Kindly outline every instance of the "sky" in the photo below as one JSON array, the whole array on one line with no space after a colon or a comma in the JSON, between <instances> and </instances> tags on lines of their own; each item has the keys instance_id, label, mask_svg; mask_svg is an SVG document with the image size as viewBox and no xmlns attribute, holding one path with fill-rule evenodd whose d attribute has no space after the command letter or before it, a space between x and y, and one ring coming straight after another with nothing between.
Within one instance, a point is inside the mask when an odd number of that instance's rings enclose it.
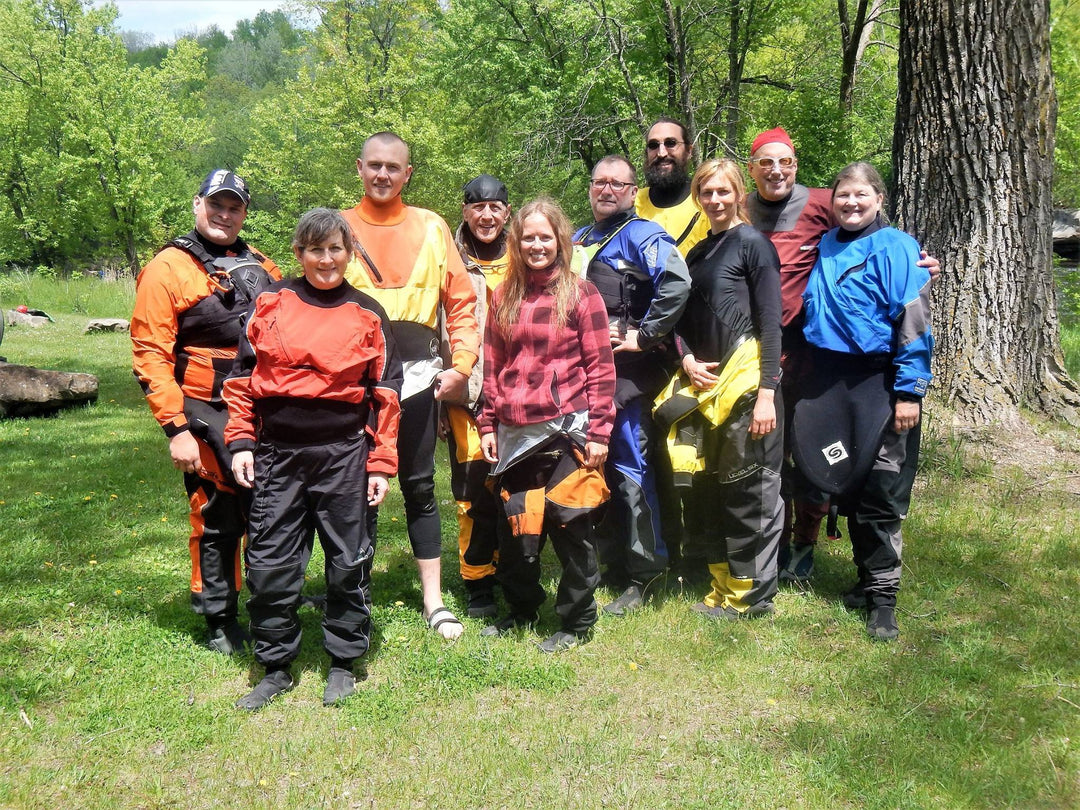
<instances>
[{"instance_id":1,"label":"sky","mask_svg":"<svg viewBox=\"0 0 1080 810\"><path fill-rule=\"evenodd\" d=\"M172 43L179 33L189 33L196 29L200 32L214 25L227 34L231 34L236 22L242 19L252 19L262 10L270 11L285 6L285 0L111 0L119 10L117 27L121 30L146 32L154 36L158 43ZM94 5L104 5L106 0L97 0Z\"/></svg>"}]
</instances>

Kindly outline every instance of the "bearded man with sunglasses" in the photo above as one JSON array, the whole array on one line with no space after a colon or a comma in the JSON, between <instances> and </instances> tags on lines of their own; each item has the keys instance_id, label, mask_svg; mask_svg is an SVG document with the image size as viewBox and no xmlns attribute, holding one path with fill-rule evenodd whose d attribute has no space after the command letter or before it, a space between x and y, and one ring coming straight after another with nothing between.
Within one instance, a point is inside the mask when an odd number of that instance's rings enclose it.
<instances>
[{"instance_id":1,"label":"bearded man with sunglasses","mask_svg":"<svg viewBox=\"0 0 1080 810\"><path fill-rule=\"evenodd\" d=\"M691 173L692 143L687 128L678 120L665 116L657 119L649 128L645 137L643 167L647 186L638 190L635 199L635 210L638 216L656 222L672 236L681 254L685 257L691 248L708 235L710 223L691 199ZM691 526L684 531L681 496L676 488L667 450L664 446L653 453L653 465L659 499L661 525L671 568L688 581L707 581L709 574L703 551L696 542Z\"/></svg>"},{"instance_id":2,"label":"bearded man with sunglasses","mask_svg":"<svg viewBox=\"0 0 1080 810\"><path fill-rule=\"evenodd\" d=\"M690 198L692 145L686 127L679 121L663 116L654 122L646 135L643 167L647 186L639 189L635 197L635 209L638 216L659 223L672 237L684 257L694 245L708 234L710 224Z\"/></svg>"},{"instance_id":3,"label":"bearded man with sunglasses","mask_svg":"<svg viewBox=\"0 0 1080 810\"><path fill-rule=\"evenodd\" d=\"M635 215L636 171L628 159L611 154L594 165L588 196L595 223L576 232L573 240L586 257L587 278L598 288L607 309L616 369L616 420L604 473L612 495L604 520L597 532L600 561L606 567L605 583L621 593L604 611L620 616L643 606L649 583L667 568L669 554L662 534L655 471L656 446L651 402L670 378L674 362L669 335L684 311L690 290L689 271L672 235L658 224Z\"/></svg>"},{"instance_id":4,"label":"bearded man with sunglasses","mask_svg":"<svg viewBox=\"0 0 1080 810\"><path fill-rule=\"evenodd\" d=\"M183 473L190 506L191 599L194 611L204 616L209 629L208 647L227 656L239 652L251 639L237 621L241 540L246 531L247 491L237 486L231 472L231 453L225 448L223 432L228 416L221 389L237 353L242 317L257 293L282 276L274 262L250 248L238 235L248 212L250 196L245 180L225 168L209 172L193 200L194 230L169 242L140 272L136 281L136 301L130 325L134 370L153 413L168 439L172 465Z\"/></svg>"}]
</instances>

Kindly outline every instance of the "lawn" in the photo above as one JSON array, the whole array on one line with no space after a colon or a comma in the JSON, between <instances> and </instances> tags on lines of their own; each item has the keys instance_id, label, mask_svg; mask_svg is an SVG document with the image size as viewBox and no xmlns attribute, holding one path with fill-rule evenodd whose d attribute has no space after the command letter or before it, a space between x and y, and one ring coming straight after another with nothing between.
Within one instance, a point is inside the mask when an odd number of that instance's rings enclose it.
<instances>
[{"instance_id":1,"label":"lawn","mask_svg":"<svg viewBox=\"0 0 1080 810\"><path fill-rule=\"evenodd\" d=\"M774 619L721 625L689 611L702 592L673 581L657 584L658 598L632 617L601 619L593 642L560 656L543 656L534 644L557 626L549 603L537 631L497 640L479 639L480 621L469 621L462 641L447 645L425 627L398 494L383 509L374 580L374 639L358 694L337 710L320 705L326 669L316 612L301 610L305 633L297 689L257 715L242 714L231 705L261 674L249 658L227 659L204 649L202 621L188 610L185 502L179 477L166 461L166 445L131 374L127 335L82 335L88 316L124 316L130 306L130 283L56 282L51 291L10 277L0 289L4 308L23 302L52 311L57 323L35 330L8 327L0 351L12 362L98 374L99 403L52 418L0 421L0 804L20 808L342 807L687 808L750 806L797 808L1070 808L1080 806L1080 511L1073 468L1035 479L1008 461L993 463L981 447L944 434L931 416L912 515L908 521L897 644L873 643L837 598L854 576L846 541L822 544L812 589L781 591ZM445 478L439 480L445 542L444 577L454 609L463 608L464 592L457 574L454 513ZM1039 423L1046 446L1080 449L1078 432ZM322 590L321 557L315 557L307 590ZM558 566L546 556L550 586Z\"/></svg>"}]
</instances>

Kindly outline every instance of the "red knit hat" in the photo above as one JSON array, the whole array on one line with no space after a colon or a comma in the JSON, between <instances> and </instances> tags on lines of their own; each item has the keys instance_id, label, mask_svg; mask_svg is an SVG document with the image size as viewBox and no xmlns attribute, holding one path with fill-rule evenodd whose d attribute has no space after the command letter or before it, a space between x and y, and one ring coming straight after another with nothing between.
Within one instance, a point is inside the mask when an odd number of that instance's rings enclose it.
<instances>
[{"instance_id":1,"label":"red knit hat","mask_svg":"<svg viewBox=\"0 0 1080 810\"><path fill-rule=\"evenodd\" d=\"M760 147L770 143L778 143L787 145L794 152L794 146L787 132L781 126L761 133L753 140L751 150L751 155L757 152Z\"/></svg>"}]
</instances>

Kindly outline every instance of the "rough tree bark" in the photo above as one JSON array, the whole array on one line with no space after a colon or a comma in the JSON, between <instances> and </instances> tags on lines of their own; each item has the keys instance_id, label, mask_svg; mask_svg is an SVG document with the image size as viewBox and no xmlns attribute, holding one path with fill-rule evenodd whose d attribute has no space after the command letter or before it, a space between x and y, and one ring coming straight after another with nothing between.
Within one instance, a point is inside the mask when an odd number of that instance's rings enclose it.
<instances>
[{"instance_id":1,"label":"rough tree bark","mask_svg":"<svg viewBox=\"0 0 1080 810\"><path fill-rule=\"evenodd\" d=\"M1059 337L1051 259L1051 182L1056 106L1050 62L1049 0L900 0L899 94L894 140L897 226L920 237L928 251L942 260L943 276L933 291L936 391L965 424L1012 423L1023 405L1080 424L1080 393L1065 371Z\"/></svg>"}]
</instances>

